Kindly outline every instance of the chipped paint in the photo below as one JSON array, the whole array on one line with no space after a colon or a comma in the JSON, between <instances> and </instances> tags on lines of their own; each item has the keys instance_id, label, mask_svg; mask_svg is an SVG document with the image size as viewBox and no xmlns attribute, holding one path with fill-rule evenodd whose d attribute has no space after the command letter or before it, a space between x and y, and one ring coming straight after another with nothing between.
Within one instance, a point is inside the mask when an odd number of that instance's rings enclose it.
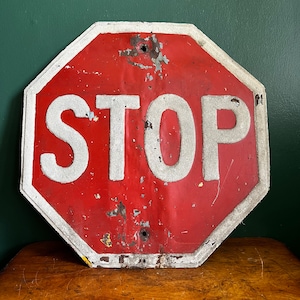
<instances>
[{"instance_id":1,"label":"chipped paint","mask_svg":"<svg viewBox=\"0 0 300 300\"><path fill-rule=\"evenodd\" d=\"M119 258L119 262L120 264L124 264L125 260L125 259L129 257L128 255L120 255Z\"/></svg>"},{"instance_id":2,"label":"chipped paint","mask_svg":"<svg viewBox=\"0 0 300 300\"><path fill-rule=\"evenodd\" d=\"M133 216L136 217L140 214L141 214L141 211L137 209L133 209Z\"/></svg>"},{"instance_id":3,"label":"chipped paint","mask_svg":"<svg viewBox=\"0 0 300 300\"><path fill-rule=\"evenodd\" d=\"M145 120L147 121L144 121L144 128L147 129L153 129L152 122L149 121L149 120Z\"/></svg>"},{"instance_id":4,"label":"chipped paint","mask_svg":"<svg viewBox=\"0 0 300 300\"><path fill-rule=\"evenodd\" d=\"M262 94L258 95L260 94L256 94L255 97L256 105L260 105L259 104L263 105L263 95Z\"/></svg>"},{"instance_id":5,"label":"chipped paint","mask_svg":"<svg viewBox=\"0 0 300 300\"><path fill-rule=\"evenodd\" d=\"M95 116L93 111L89 111L86 115L89 120L92 121L93 120Z\"/></svg>"},{"instance_id":6,"label":"chipped paint","mask_svg":"<svg viewBox=\"0 0 300 300\"><path fill-rule=\"evenodd\" d=\"M99 200L101 197L99 193L95 193L97 194L94 194L95 199Z\"/></svg>"},{"instance_id":7,"label":"chipped paint","mask_svg":"<svg viewBox=\"0 0 300 300\"><path fill-rule=\"evenodd\" d=\"M145 81L151 81L154 79L153 75L156 74L163 80L163 74L162 76L163 71L162 64L169 64L169 59L162 52L163 47L163 43L159 42L155 34L151 34L153 35L143 38L138 34L131 37L130 42L133 48L128 48L124 50L119 50L118 52L120 57L127 57L127 62L131 65L139 68L143 70L154 69L153 74L148 72L145 77ZM152 63L152 65L140 63L133 60L138 57L142 57L144 56L148 58L148 59L145 59L145 62L149 63L149 58Z\"/></svg>"},{"instance_id":8,"label":"chipped paint","mask_svg":"<svg viewBox=\"0 0 300 300\"><path fill-rule=\"evenodd\" d=\"M140 224L140 226L145 227L150 227L150 222L148 221L141 221Z\"/></svg>"},{"instance_id":9,"label":"chipped paint","mask_svg":"<svg viewBox=\"0 0 300 300\"><path fill-rule=\"evenodd\" d=\"M100 119L99 118L98 116L94 116L93 119L94 122L96 122Z\"/></svg>"},{"instance_id":10,"label":"chipped paint","mask_svg":"<svg viewBox=\"0 0 300 300\"><path fill-rule=\"evenodd\" d=\"M165 56L167 55L162 55L162 54L160 51L157 57L152 59L153 62L155 66L155 72L162 72L162 63L168 64L169 63L169 59Z\"/></svg>"},{"instance_id":11,"label":"chipped paint","mask_svg":"<svg viewBox=\"0 0 300 300\"><path fill-rule=\"evenodd\" d=\"M99 240L107 247L112 247L112 242L111 238L110 233L105 233L103 236L103 238Z\"/></svg>"},{"instance_id":12,"label":"chipped paint","mask_svg":"<svg viewBox=\"0 0 300 300\"><path fill-rule=\"evenodd\" d=\"M147 73L145 78L145 82L150 81L152 81L154 79L152 75L149 73Z\"/></svg>"},{"instance_id":13,"label":"chipped paint","mask_svg":"<svg viewBox=\"0 0 300 300\"><path fill-rule=\"evenodd\" d=\"M106 212L107 216L111 217L115 217L119 215L123 217L124 220L126 220L126 208L122 202L120 202L114 210Z\"/></svg>"},{"instance_id":14,"label":"chipped paint","mask_svg":"<svg viewBox=\"0 0 300 300\"><path fill-rule=\"evenodd\" d=\"M109 257L107 256L102 256L101 258L100 256L100 261L104 262L109 263Z\"/></svg>"},{"instance_id":15,"label":"chipped paint","mask_svg":"<svg viewBox=\"0 0 300 300\"><path fill-rule=\"evenodd\" d=\"M237 107L240 105L240 100L235 98L233 98L232 97L231 102L235 103Z\"/></svg>"}]
</instances>

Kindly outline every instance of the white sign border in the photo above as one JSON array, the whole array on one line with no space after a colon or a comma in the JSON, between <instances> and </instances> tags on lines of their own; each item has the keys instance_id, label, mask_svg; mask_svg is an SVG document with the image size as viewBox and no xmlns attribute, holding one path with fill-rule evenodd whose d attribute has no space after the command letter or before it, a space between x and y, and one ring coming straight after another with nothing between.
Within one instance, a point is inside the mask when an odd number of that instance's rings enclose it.
<instances>
[{"instance_id":1,"label":"white sign border","mask_svg":"<svg viewBox=\"0 0 300 300\"><path fill-rule=\"evenodd\" d=\"M22 154L21 161L21 172L20 191L34 207L90 267L107 267L111 268L132 267L150 268L165 267L177 268L196 267L201 265L256 206L268 192L270 184L270 164L266 96L264 86L243 68L229 57L226 53L197 28L193 24L170 23L124 22L97 22L90 27L60 53L27 87L24 92L23 125L21 150ZM105 253L101 254L94 251L53 208L32 185L34 144L35 132L36 96L41 90L60 70L95 38L100 34L123 32L135 32L189 35L210 55L234 75L253 92L253 102L257 94L262 100L255 104L255 127L257 146L257 154L259 173L259 182L250 193L214 230L206 240L194 253L186 254L181 253L175 254L109 254Z\"/></svg>"}]
</instances>

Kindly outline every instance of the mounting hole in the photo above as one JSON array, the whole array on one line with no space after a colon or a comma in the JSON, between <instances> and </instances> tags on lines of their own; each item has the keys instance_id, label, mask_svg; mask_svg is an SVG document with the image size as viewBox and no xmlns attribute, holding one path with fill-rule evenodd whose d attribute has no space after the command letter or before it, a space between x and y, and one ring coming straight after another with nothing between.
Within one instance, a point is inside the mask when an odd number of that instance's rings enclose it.
<instances>
[{"instance_id":1,"label":"mounting hole","mask_svg":"<svg viewBox=\"0 0 300 300\"><path fill-rule=\"evenodd\" d=\"M140 230L140 237L142 241L147 241L149 238L150 234L148 230L149 229L143 228Z\"/></svg>"},{"instance_id":2,"label":"mounting hole","mask_svg":"<svg viewBox=\"0 0 300 300\"><path fill-rule=\"evenodd\" d=\"M143 44L140 46L140 50L145 53L146 53L148 49L147 45Z\"/></svg>"}]
</instances>

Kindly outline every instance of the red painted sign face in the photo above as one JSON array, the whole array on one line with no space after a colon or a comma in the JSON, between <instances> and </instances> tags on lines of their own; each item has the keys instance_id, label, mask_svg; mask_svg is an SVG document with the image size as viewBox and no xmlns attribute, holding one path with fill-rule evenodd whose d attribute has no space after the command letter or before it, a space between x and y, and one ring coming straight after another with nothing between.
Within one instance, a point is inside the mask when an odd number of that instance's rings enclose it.
<instances>
[{"instance_id":1,"label":"red painted sign face","mask_svg":"<svg viewBox=\"0 0 300 300\"><path fill-rule=\"evenodd\" d=\"M216 234L215 243L220 243L246 215L254 206L246 207L241 214L242 218L236 221L233 216L259 185L267 165L259 161L258 152L264 153L263 161L267 160L267 151L258 149L266 147L267 133L262 137L263 143L257 138L261 130L257 125L257 109L265 110L264 91L254 79L247 84L246 72L240 68L240 78L222 60L224 53L212 55L215 45L205 46L206 39L200 42L189 31L180 33L169 30L148 30L149 23L143 30L132 27L129 31L123 23L109 24L98 23L80 39L69 46L27 90L27 101L34 101L34 113L30 113L32 135L24 125L23 144L29 144L30 149L22 155L32 157L31 163L24 166L25 174L30 174L27 182L37 195L32 202L48 220L91 266L195 266L203 262L202 258L190 264L186 260L161 263L160 255L174 259L176 254L194 255ZM137 260L143 255L150 260ZM229 226L231 217L234 227Z\"/></svg>"}]
</instances>

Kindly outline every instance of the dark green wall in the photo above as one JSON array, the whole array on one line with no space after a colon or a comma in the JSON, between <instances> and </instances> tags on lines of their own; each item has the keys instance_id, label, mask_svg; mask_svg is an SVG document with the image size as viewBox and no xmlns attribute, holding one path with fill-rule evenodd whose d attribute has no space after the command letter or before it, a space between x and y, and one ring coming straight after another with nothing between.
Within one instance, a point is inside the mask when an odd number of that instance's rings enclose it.
<instances>
[{"instance_id":1,"label":"dark green wall","mask_svg":"<svg viewBox=\"0 0 300 300\"><path fill-rule=\"evenodd\" d=\"M19 174L19 159L22 94L25 87L59 52L94 22L101 21L129 20L178 22L193 23L267 87L271 157L271 190L264 200L234 232L233 236L265 236L275 238L283 242L296 254L300 257L300 199L299 195L300 179L300 19L300 1L253 0L231 1L198 0L150 1L58 0L54 1L34 0L0 0L0 163L0 269L24 245L38 240L57 239L58 237L20 194L18 190Z\"/></svg>"}]
</instances>

